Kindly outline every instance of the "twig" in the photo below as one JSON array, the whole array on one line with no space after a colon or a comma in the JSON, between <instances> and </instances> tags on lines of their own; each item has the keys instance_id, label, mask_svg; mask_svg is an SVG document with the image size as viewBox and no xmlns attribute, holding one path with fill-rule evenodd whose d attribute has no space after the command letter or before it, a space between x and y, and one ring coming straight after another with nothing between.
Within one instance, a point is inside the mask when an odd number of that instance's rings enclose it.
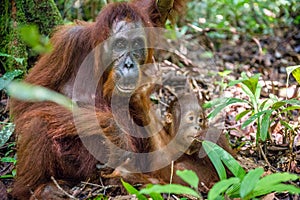
<instances>
[{"instance_id":1,"label":"twig","mask_svg":"<svg viewBox=\"0 0 300 200\"><path fill-rule=\"evenodd\" d=\"M172 159L171 166L171 171L170 182L168 183L172 184L173 177L174 171L174 162ZM170 194L169 192L167 200L168 199L169 200L170 198Z\"/></svg>"},{"instance_id":2,"label":"twig","mask_svg":"<svg viewBox=\"0 0 300 200\"><path fill-rule=\"evenodd\" d=\"M76 198L65 191L57 182L53 176L51 176L51 179L57 188L67 196L72 199L76 199L77 200L77 198Z\"/></svg>"},{"instance_id":3,"label":"twig","mask_svg":"<svg viewBox=\"0 0 300 200\"><path fill-rule=\"evenodd\" d=\"M264 152L263 151L262 146L261 145L257 145L259 146L259 149L262 155L268 166L268 167L272 167L267 158Z\"/></svg>"}]
</instances>

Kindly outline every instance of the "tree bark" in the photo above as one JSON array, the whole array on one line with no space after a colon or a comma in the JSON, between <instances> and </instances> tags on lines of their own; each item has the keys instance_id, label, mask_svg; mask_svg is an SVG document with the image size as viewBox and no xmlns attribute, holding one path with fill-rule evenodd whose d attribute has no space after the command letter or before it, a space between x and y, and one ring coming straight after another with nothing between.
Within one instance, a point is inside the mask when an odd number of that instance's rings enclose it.
<instances>
[{"instance_id":1,"label":"tree bark","mask_svg":"<svg viewBox=\"0 0 300 200\"><path fill-rule=\"evenodd\" d=\"M3 0L4 2L0 4L0 36L1 40L0 45L0 64L1 72L6 71L11 71L15 69L20 69L26 72L27 68L30 67L30 63L34 63L36 59L36 55L33 55L20 38L18 32L19 27L24 25L33 24L37 25L41 34L43 34L47 36L50 35L54 27L58 25L64 23L57 8L53 0ZM24 59L23 63L17 62L15 58L20 58Z\"/></svg>"}]
</instances>

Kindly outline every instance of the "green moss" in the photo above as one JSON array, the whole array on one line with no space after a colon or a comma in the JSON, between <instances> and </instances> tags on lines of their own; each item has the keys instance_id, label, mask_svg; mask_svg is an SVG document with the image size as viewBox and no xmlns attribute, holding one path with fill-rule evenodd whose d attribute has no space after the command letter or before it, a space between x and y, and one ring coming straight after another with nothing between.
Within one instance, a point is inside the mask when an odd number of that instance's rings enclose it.
<instances>
[{"instance_id":1,"label":"green moss","mask_svg":"<svg viewBox=\"0 0 300 200\"><path fill-rule=\"evenodd\" d=\"M11 56L0 56L0 67L6 71L11 71L15 69L20 69L26 72L27 66L33 64L36 59L36 55L31 53L30 49L26 47L23 41L20 39L18 31L19 27L28 24L36 24L38 27L40 32L46 36L50 35L54 27L58 25L63 23L61 16L53 0L15 0L14 6L12 5L11 0L4 0L4 2L0 4L0 53L7 54ZM24 58L24 62L22 65L16 62L14 58Z\"/></svg>"},{"instance_id":2,"label":"green moss","mask_svg":"<svg viewBox=\"0 0 300 200\"><path fill-rule=\"evenodd\" d=\"M23 8L27 22L28 23L32 24L36 24L39 28L40 32L45 35L50 35L54 27L63 23L63 21L58 9L57 8L54 1L52 0L17 0L17 1Z\"/></svg>"}]
</instances>

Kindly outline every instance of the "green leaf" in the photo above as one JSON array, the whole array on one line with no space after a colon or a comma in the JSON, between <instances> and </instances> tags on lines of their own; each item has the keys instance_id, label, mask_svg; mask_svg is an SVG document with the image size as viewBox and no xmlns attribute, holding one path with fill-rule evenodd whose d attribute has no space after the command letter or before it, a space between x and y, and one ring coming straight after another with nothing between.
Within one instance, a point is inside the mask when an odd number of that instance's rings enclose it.
<instances>
[{"instance_id":1,"label":"green leaf","mask_svg":"<svg viewBox=\"0 0 300 200\"><path fill-rule=\"evenodd\" d=\"M160 194L156 193L151 193L149 194L150 196L153 200L164 200L162 196Z\"/></svg>"},{"instance_id":2,"label":"green leaf","mask_svg":"<svg viewBox=\"0 0 300 200\"><path fill-rule=\"evenodd\" d=\"M240 189L240 196L243 198L247 196L255 187L257 183L262 175L264 171L262 168L257 168L253 170L251 170L247 173L242 181Z\"/></svg>"},{"instance_id":3,"label":"green leaf","mask_svg":"<svg viewBox=\"0 0 300 200\"><path fill-rule=\"evenodd\" d=\"M143 195L135 188L130 184L126 182L121 179L122 184L126 190L129 194L135 194L139 200L147 200L147 198Z\"/></svg>"},{"instance_id":4,"label":"green leaf","mask_svg":"<svg viewBox=\"0 0 300 200\"><path fill-rule=\"evenodd\" d=\"M38 27L34 25L26 25L28 26L23 26L19 28L19 33L23 41L31 47L34 48L32 49L38 53L47 53L51 51L52 49L51 45L48 38L46 37L42 37L39 32Z\"/></svg>"},{"instance_id":5,"label":"green leaf","mask_svg":"<svg viewBox=\"0 0 300 200\"><path fill-rule=\"evenodd\" d=\"M17 58L13 56L8 54L0 53L0 56L5 57L12 58L17 62L22 65L23 65L24 59L25 58ZM17 71L19 70L15 70L13 71ZM21 71L20 69L19 71Z\"/></svg>"},{"instance_id":6,"label":"green leaf","mask_svg":"<svg viewBox=\"0 0 300 200\"><path fill-rule=\"evenodd\" d=\"M40 86L36 86L23 82L19 82L13 81L15 82L12 82L7 86L8 94L14 98L25 101L41 102L42 101L51 101L63 106L68 109L72 110L72 108L76 106L69 98L61 94L56 92Z\"/></svg>"},{"instance_id":7,"label":"green leaf","mask_svg":"<svg viewBox=\"0 0 300 200\"><path fill-rule=\"evenodd\" d=\"M231 73L233 72L230 70L225 70L222 72L218 72L218 73L221 77L225 77Z\"/></svg>"},{"instance_id":8,"label":"green leaf","mask_svg":"<svg viewBox=\"0 0 300 200\"><path fill-rule=\"evenodd\" d=\"M294 77L298 83L299 85L300 83L300 64L297 69L293 70L292 74L293 74Z\"/></svg>"},{"instance_id":9,"label":"green leaf","mask_svg":"<svg viewBox=\"0 0 300 200\"><path fill-rule=\"evenodd\" d=\"M216 147L213 145L214 143L207 141L203 141L202 144L202 146L213 164L217 172L220 179L221 180L223 180L227 178L226 171L224 166L221 160L220 156L216 151Z\"/></svg>"},{"instance_id":10,"label":"green leaf","mask_svg":"<svg viewBox=\"0 0 300 200\"><path fill-rule=\"evenodd\" d=\"M205 108L211 108L217 105L224 103L227 99L225 98L218 98L214 99L205 103L203 106Z\"/></svg>"},{"instance_id":11,"label":"green leaf","mask_svg":"<svg viewBox=\"0 0 300 200\"><path fill-rule=\"evenodd\" d=\"M159 193L164 193L181 194L185 194L194 196L199 198L200 197L198 193L192 189L188 187L176 184L169 184L167 185L154 185L150 188L145 188L141 190L140 189L140 194L144 194Z\"/></svg>"},{"instance_id":12,"label":"green leaf","mask_svg":"<svg viewBox=\"0 0 300 200\"><path fill-rule=\"evenodd\" d=\"M4 126L3 126L0 132L0 147L2 147L9 139L12 134L13 134L15 126L13 123L8 123Z\"/></svg>"},{"instance_id":13,"label":"green leaf","mask_svg":"<svg viewBox=\"0 0 300 200\"><path fill-rule=\"evenodd\" d=\"M245 85L242 83L241 86L242 89L249 98L251 103L253 104L251 105L254 109L256 112L258 108L257 107L257 102L255 94L253 94L251 90Z\"/></svg>"},{"instance_id":14,"label":"green leaf","mask_svg":"<svg viewBox=\"0 0 300 200\"><path fill-rule=\"evenodd\" d=\"M281 125L282 125L286 128L293 131L294 130L292 126L288 123L282 120L280 120Z\"/></svg>"},{"instance_id":15,"label":"green leaf","mask_svg":"<svg viewBox=\"0 0 300 200\"><path fill-rule=\"evenodd\" d=\"M267 110L273 103L274 102L270 99L265 99L267 100L263 101L263 104L262 102L260 106L259 107L260 112L262 110Z\"/></svg>"},{"instance_id":16,"label":"green leaf","mask_svg":"<svg viewBox=\"0 0 300 200\"><path fill-rule=\"evenodd\" d=\"M219 105L217 105L217 107L213 109L213 110L208 116L208 118L213 118L219 113L226 107L232 104L237 103L249 103L246 101L241 99L235 98L224 98L225 100L225 102Z\"/></svg>"},{"instance_id":17,"label":"green leaf","mask_svg":"<svg viewBox=\"0 0 300 200\"><path fill-rule=\"evenodd\" d=\"M300 105L292 105L294 106L290 106L282 110L282 112L284 112L294 110L299 110L300 109Z\"/></svg>"},{"instance_id":18,"label":"green leaf","mask_svg":"<svg viewBox=\"0 0 300 200\"><path fill-rule=\"evenodd\" d=\"M274 110L278 109L287 103L283 101L279 101L275 103L274 103L271 108L271 109L275 109Z\"/></svg>"},{"instance_id":19,"label":"green leaf","mask_svg":"<svg viewBox=\"0 0 300 200\"><path fill-rule=\"evenodd\" d=\"M250 110L246 110L236 115L235 120L236 118L236 121L240 120L240 119L253 110L248 109Z\"/></svg>"},{"instance_id":20,"label":"green leaf","mask_svg":"<svg viewBox=\"0 0 300 200\"><path fill-rule=\"evenodd\" d=\"M210 152L215 152L218 157L218 159L222 161L226 166L235 176L240 178L242 180L246 173L245 171L233 157L227 152L215 143L208 141L204 141L203 140L202 145L207 154L209 155ZM211 161L214 162L211 158L210 156Z\"/></svg>"},{"instance_id":21,"label":"green leaf","mask_svg":"<svg viewBox=\"0 0 300 200\"><path fill-rule=\"evenodd\" d=\"M291 180L292 181L299 180L300 176L296 175L297 174L292 174L285 172L283 173L277 173L271 174L262 178L256 185L255 190L254 188L253 196L258 196L263 195L268 193L273 192L289 191L288 189L292 189L291 193L295 191L292 187L287 185L281 184L280 183L289 181ZM278 191L278 189L282 189L285 185L286 187L286 188L280 191ZM298 188L295 190L298 191L300 194L300 188ZM277 187L277 191L276 188L277 185L281 185Z\"/></svg>"},{"instance_id":22,"label":"green leaf","mask_svg":"<svg viewBox=\"0 0 300 200\"><path fill-rule=\"evenodd\" d=\"M251 197L255 197L260 196L271 193L272 192L279 192L277 193L284 192L288 192L294 194L300 194L300 188L293 185L284 184L280 183L281 184L272 185L268 185L260 190L254 191L254 192L251 196Z\"/></svg>"},{"instance_id":23,"label":"green leaf","mask_svg":"<svg viewBox=\"0 0 300 200\"><path fill-rule=\"evenodd\" d=\"M199 180L198 176L197 175L194 171L190 170L186 170L180 171L182 170L177 170L176 173L181 179L193 187L197 189L198 188Z\"/></svg>"},{"instance_id":24,"label":"green leaf","mask_svg":"<svg viewBox=\"0 0 300 200\"><path fill-rule=\"evenodd\" d=\"M246 85L252 93L254 96L256 93L256 92L258 84L258 79L259 81L260 74L255 74L255 75L251 77L247 80L242 81L242 83Z\"/></svg>"},{"instance_id":25,"label":"green leaf","mask_svg":"<svg viewBox=\"0 0 300 200\"><path fill-rule=\"evenodd\" d=\"M1 77L0 78L0 90L1 90L6 87L7 87L8 84L16 77L20 76L23 72L24 71L18 70L13 70L15 71L7 72Z\"/></svg>"},{"instance_id":26,"label":"green leaf","mask_svg":"<svg viewBox=\"0 0 300 200\"><path fill-rule=\"evenodd\" d=\"M234 184L236 184L240 182L240 179L236 177L234 177L220 181L214 185L211 189L208 194L208 200L214 200L221 196L225 196L222 194L230 187Z\"/></svg>"},{"instance_id":27,"label":"green leaf","mask_svg":"<svg viewBox=\"0 0 300 200\"><path fill-rule=\"evenodd\" d=\"M296 65L298 66L291 66L286 68L287 74L288 75L287 80L287 82L291 73L292 73L294 77L300 85L300 65Z\"/></svg>"},{"instance_id":28,"label":"green leaf","mask_svg":"<svg viewBox=\"0 0 300 200\"><path fill-rule=\"evenodd\" d=\"M17 160L15 158L11 157L2 157L1 160L1 162L4 162L16 164Z\"/></svg>"},{"instance_id":29,"label":"green leaf","mask_svg":"<svg viewBox=\"0 0 300 200\"><path fill-rule=\"evenodd\" d=\"M272 110L267 110L265 115L262 117L261 126L260 132L260 136L263 142L264 141L265 141L268 135L268 131L270 123L270 119L271 121L270 117L272 113Z\"/></svg>"},{"instance_id":30,"label":"green leaf","mask_svg":"<svg viewBox=\"0 0 300 200\"><path fill-rule=\"evenodd\" d=\"M255 114L250 117L242 124L241 128L245 128L246 127L260 117L269 111L270 110L264 110L266 111L262 111Z\"/></svg>"}]
</instances>

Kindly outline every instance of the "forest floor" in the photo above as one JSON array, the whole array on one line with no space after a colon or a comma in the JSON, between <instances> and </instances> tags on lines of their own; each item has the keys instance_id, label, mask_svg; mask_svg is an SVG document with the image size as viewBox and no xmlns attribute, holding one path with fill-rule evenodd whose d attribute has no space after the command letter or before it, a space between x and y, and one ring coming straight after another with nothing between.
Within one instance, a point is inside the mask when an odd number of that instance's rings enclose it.
<instances>
[{"instance_id":1,"label":"forest floor","mask_svg":"<svg viewBox=\"0 0 300 200\"><path fill-rule=\"evenodd\" d=\"M240 78L243 71L249 76L257 73L261 73L260 82L262 86L261 100L268 98L270 93L282 99L289 98L298 98L300 101L300 92L299 85L291 76L286 86L287 80L286 67L291 66L299 65L300 61L300 30L294 27L277 30L274 36L263 36L248 38L238 38L227 40L217 40L213 42L202 34L195 34L187 35L185 40L188 43L174 43L175 46L179 44L179 50L174 53L164 52L159 54L160 70L163 76L165 88L174 91L178 94L186 92L186 90L182 91L182 83L189 84L190 89L197 92L204 101L216 98L221 96L247 99L241 88L237 85L222 90L222 84L215 84L217 81L226 83L230 80L235 80ZM300 118L299 111L293 111L291 116L289 116L289 123L299 127L292 136L285 134L285 128L277 121L272 122L270 130L271 139L265 147L265 156L261 159L255 148L255 135L257 127L253 124L242 130L241 125L245 120L245 117L238 121L235 120L236 115L248 109L243 105L237 104L225 109L224 122L224 133L226 133L232 145L238 152L237 158L246 170L262 167L269 173L280 171L285 171L300 174ZM0 196L11 190L13 179L4 177L12 174L14 167L14 163L10 162L0 162ZM94 185L80 184L72 195L83 198L90 198L100 194L104 190L100 186ZM163 119L165 108L164 104L170 104L171 94L166 90L160 90L153 95L153 98L164 103L157 106L161 113ZM2 90L0 105L0 116L1 122L9 122L9 109L7 96ZM15 157L15 145L14 137L11 137L9 141L0 148L0 157ZM287 194L269 194L267 199L295 199L300 197ZM223 80L217 73L226 70L232 71ZM199 56L209 50L213 56L203 57ZM124 196L117 199L124 199L133 198L132 196Z\"/></svg>"}]
</instances>

